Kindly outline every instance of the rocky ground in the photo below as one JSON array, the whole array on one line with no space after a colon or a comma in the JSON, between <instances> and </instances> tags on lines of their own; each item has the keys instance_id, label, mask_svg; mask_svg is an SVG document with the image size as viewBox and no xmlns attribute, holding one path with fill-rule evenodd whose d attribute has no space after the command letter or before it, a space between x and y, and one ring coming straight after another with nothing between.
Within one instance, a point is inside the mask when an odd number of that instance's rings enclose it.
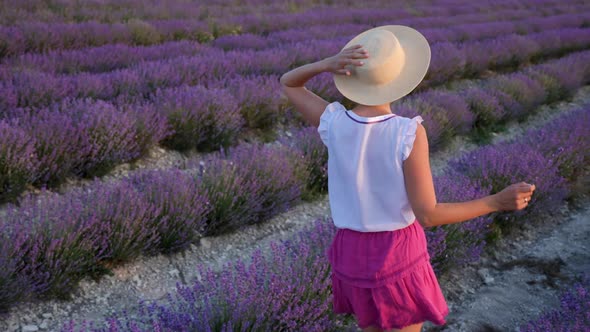
<instances>
[{"instance_id":1,"label":"rocky ground","mask_svg":"<svg viewBox=\"0 0 590 332\"><path fill-rule=\"evenodd\" d=\"M440 283L451 310L446 327L441 329L427 324L424 330L433 331L511 331L521 323L535 317L543 308L557 306L557 289L571 280L572 276L584 269L589 270L588 248L590 228L589 210L570 211L567 206L541 225L535 224L521 234L505 242L494 253L486 253L480 262L454 271L442 277ZM330 215L328 196L317 201L301 204L261 225L255 225L233 234L203 238L198 246L192 246L190 250L169 256L141 257L132 262L116 268L113 276L105 276L98 283L86 278L81 282L71 301L52 301L24 303L14 308L9 315L0 319L0 331L59 331L67 320L99 320L122 309L133 310L139 299L152 300L162 299L166 293L174 291L177 282L188 284L201 276L196 275L195 267L200 264L207 264L219 270L226 262L238 257L249 257L254 249L268 247L269 243L287 238L320 217ZM503 132L496 135L494 142L504 141L520 134L526 129L536 127L550 120L558 114L590 102L590 87L581 88L572 101L543 107L523 124L513 123ZM114 179L135 168L161 168L174 164L186 156L156 148L145 159L131 165L122 165L108 177ZM442 173L448 160L478 147L463 137L456 137L446 148L431 155L431 167L435 175ZM82 185L72 181L71 185Z\"/></svg>"}]
</instances>

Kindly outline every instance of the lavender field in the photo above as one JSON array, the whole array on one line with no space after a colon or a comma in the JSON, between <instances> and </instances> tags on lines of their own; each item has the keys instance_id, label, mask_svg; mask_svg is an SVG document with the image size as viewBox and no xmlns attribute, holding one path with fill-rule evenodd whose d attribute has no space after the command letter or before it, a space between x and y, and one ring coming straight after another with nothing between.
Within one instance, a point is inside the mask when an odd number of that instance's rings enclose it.
<instances>
[{"instance_id":1,"label":"lavender field","mask_svg":"<svg viewBox=\"0 0 590 332\"><path fill-rule=\"evenodd\" d=\"M415 27L429 40L433 58L425 79L412 93L392 104L392 112L403 117L423 116L431 153L447 150L458 137L478 145L476 149L447 160L445 171L434 177L437 202L460 202L491 194L521 180L537 185L533 201L524 211L495 213L462 223L425 229L432 266L439 277L479 261L486 250L522 231L523 224L535 224L560 207L587 196L590 154L590 99L567 112L558 112L552 120L504 143L492 142L510 124L526 124L542 107L567 102L590 82L590 5L587 1L527 0L470 1L461 0L371 1L189 1L175 0L33 1L0 1L0 300L0 327L13 331L59 330L68 331L343 331L351 326L350 320L332 314L330 268L324 253L336 230L330 218L317 218L309 227L218 270L205 265L193 267L202 278L181 283L161 302L139 302L132 312L117 312L100 320L71 320L52 324L13 323L20 307L53 301L73 301L79 283L86 278L97 281L142 257L178 254L202 245L203 240L267 225L271 219L307 202L313 204L327 195L327 151L318 134L280 93L279 76L292 68L336 54L354 35L378 25L399 24ZM580 275L576 283L566 284L561 307L520 325L521 331L589 331L588 275ZM338 93L329 73L314 77L306 86L328 101L339 101L350 109L354 104ZM156 147L188 157L167 168L137 167ZM131 165L128 172L113 179L110 175L122 165Z\"/></svg>"}]
</instances>

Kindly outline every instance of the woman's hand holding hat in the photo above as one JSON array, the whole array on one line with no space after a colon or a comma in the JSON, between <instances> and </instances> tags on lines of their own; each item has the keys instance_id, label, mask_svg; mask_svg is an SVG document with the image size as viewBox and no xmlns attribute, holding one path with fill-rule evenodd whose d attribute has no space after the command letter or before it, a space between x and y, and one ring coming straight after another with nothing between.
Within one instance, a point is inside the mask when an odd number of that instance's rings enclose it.
<instances>
[{"instance_id":1,"label":"woman's hand holding hat","mask_svg":"<svg viewBox=\"0 0 590 332\"><path fill-rule=\"evenodd\" d=\"M335 74L351 76L351 71L345 67L351 65L357 66L361 66L364 64L362 60L357 60L360 59L369 58L368 52L362 48L362 45L355 45L344 49L337 54L333 56L327 58L323 60L326 70L327 71Z\"/></svg>"},{"instance_id":2,"label":"woman's hand holding hat","mask_svg":"<svg viewBox=\"0 0 590 332\"><path fill-rule=\"evenodd\" d=\"M352 39L343 47L341 52L330 61L330 70L334 73L333 77L336 87L343 96L356 103L366 105L380 105L392 102L406 95L416 88L425 76L429 66L431 56L430 47L425 37L415 29L400 25L385 25L364 31ZM369 51L371 59L361 66L359 60L363 56L362 49Z\"/></svg>"}]
</instances>

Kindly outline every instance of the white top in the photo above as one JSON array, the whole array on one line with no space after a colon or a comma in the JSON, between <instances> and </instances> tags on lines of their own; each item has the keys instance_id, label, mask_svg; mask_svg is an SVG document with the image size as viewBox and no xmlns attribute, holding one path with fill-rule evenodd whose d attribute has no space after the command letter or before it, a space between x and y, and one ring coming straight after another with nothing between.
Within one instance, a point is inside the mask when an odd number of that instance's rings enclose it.
<instances>
[{"instance_id":1,"label":"white top","mask_svg":"<svg viewBox=\"0 0 590 332\"><path fill-rule=\"evenodd\" d=\"M322 140L328 149L328 191L332 217L336 228L345 228L363 232L389 231L403 228L409 225L416 219L409 202L406 191L402 163L409 155L413 146L417 125L424 120L419 116L411 118L388 114L374 117L362 117L347 109L337 101L327 106L321 117L318 132Z\"/></svg>"}]
</instances>

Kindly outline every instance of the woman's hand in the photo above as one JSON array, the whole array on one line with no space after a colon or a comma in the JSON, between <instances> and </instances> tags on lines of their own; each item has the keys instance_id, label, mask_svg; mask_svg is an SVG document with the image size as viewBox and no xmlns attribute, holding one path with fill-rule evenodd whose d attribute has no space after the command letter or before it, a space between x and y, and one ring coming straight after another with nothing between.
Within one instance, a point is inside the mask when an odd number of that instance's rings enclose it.
<instances>
[{"instance_id":1,"label":"woman's hand","mask_svg":"<svg viewBox=\"0 0 590 332\"><path fill-rule=\"evenodd\" d=\"M327 58L323 60L325 66L325 70L332 73L336 74L345 75L351 75L350 70L345 68L345 66L350 65L362 66L363 62L360 60L356 60L359 59L368 58L369 56L367 51L363 49L361 45L355 45L344 49L337 54L333 56Z\"/></svg>"},{"instance_id":2,"label":"woman's hand","mask_svg":"<svg viewBox=\"0 0 590 332\"><path fill-rule=\"evenodd\" d=\"M519 183L513 184L507 187L500 192L493 195L495 208L499 211L521 210L527 207L533 193L536 188L534 184L532 185L525 182L521 182Z\"/></svg>"},{"instance_id":3,"label":"woman's hand","mask_svg":"<svg viewBox=\"0 0 590 332\"><path fill-rule=\"evenodd\" d=\"M324 72L331 72L335 74L346 74L350 75L350 71L344 68L347 65L362 65L361 61L356 59L368 58L368 53L363 51L360 45L356 45L345 49L335 55L294 69L282 75L280 79L282 93L295 105L296 110L300 112L308 123L314 127L318 127L320 122L320 117L329 103L325 100L314 93L305 88L304 84L313 77Z\"/></svg>"}]
</instances>

